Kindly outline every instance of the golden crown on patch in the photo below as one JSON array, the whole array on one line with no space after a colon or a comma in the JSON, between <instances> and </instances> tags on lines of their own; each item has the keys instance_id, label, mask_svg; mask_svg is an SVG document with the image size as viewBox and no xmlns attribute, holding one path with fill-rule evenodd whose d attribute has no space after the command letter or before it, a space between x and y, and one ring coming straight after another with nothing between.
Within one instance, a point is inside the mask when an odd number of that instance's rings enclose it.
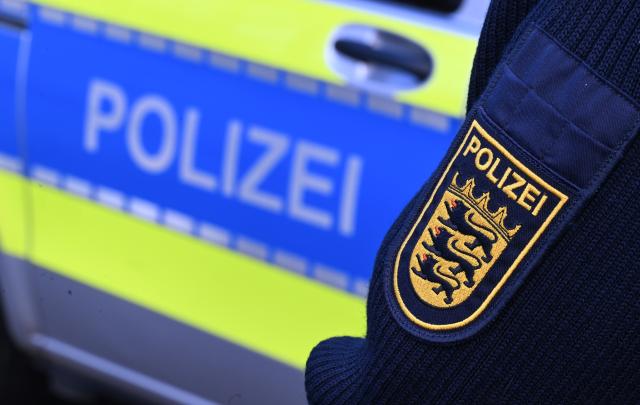
<instances>
[{"instance_id":1,"label":"golden crown on patch","mask_svg":"<svg viewBox=\"0 0 640 405\"><path fill-rule=\"evenodd\" d=\"M428 333L432 336L480 323L488 318L488 313L505 300L505 290L514 289L524 276L522 268L529 254L568 199L566 195L550 184L546 170L531 160L499 130L495 129L491 135L487 129L492 127L475 120L471 125L433 189L426 195L421 211L407 234L398 236L402 241L391 270L392 284L389 296L404 325L407 319L414 325L409 328Z\"/></svg>"}]
</instances>

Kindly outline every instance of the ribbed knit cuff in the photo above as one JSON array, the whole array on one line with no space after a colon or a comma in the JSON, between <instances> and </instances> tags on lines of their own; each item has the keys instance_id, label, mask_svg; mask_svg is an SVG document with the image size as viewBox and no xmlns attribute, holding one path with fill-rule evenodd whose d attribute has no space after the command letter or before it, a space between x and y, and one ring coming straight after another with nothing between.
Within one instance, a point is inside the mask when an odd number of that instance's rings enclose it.
<instances>
[{"instance_id":1,"label":"ribbed knit cuff","mask_svg":"<svg viewBox=\"0 0 640 405\"><path fill-rule=\"evenodd\" d=\"M306 389L309 394L309 403L346 403L349 395L352 391L352 385L359 375L358 370L362 367L361 352L364 347L364 339L348 337L339 337L322 342L314 349L307 362Z\"/></svg>"}]
</instances>

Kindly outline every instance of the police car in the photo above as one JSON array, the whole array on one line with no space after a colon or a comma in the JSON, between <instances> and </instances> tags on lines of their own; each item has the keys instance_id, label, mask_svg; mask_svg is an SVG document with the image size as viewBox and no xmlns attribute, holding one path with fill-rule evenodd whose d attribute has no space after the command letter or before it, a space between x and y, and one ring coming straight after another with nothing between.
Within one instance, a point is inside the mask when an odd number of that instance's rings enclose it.
<instances>
[{"instance_id":1,"label":"police car","mask_svg":"<svg viewBox=\"0 0 640 405\"><path fill-rule=\"evenodd\" d=\"M216 2L201 0L162 3L154 0L0 0L0 279L7 325L15 341L30 354L44 361L53 380L63 375L75 390L113 389L153 401L179 403L304 403L303 368L312 346L328 336L365 334L365 296L377 247L396 215L442 158L464 115L467 80L488 0L415 3L356 0L285 0Z\"/></svg>"}]
</instances>

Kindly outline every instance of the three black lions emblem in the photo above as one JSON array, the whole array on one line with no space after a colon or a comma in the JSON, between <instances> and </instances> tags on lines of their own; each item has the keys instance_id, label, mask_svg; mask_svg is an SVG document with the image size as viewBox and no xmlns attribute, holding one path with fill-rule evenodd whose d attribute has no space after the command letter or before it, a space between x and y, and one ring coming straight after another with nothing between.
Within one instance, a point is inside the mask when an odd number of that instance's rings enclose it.
<instances>
[{"instance_id":1,"label":"three black lions emblem","mask_svg":"<svg viewBox=\"0 0 640 405\"><path fill-rule=\"evenodd\" d=\"M421 207L407 232L399 233L391 246L397 249L393 266L389 266L387 296L395 317L408 331L430 340L454 340L468 335L486 323L507 300L532 268L531 261L537 258L534 248L568 200L567 189L544 165L535 164L531 157L513 146L513 141L487 121L484 126L479 122L485 118L479 117L470 124L466 135L461 141L437 179L433 179L432 188L420 193Z\"/></svg>"},{"instance_id":2,"label":"three black lions emblem","mask_svg":"<svg viewBox=\"0 0 640 405\"><path fill-rule=\"evenodd\" d=\"M520 226L509 229L503 224L507 214L505 206L493 211L489 209L490 193L485 193L478 197L474 196L475 182L473 178L469 179L461 187L457 182L457 172L423 233L420 243L415 247L411 265L411 280L416 292L424 302L436 307L452 307L465 301L480 282L517 232Z\"/></svg>"}]
</instances>

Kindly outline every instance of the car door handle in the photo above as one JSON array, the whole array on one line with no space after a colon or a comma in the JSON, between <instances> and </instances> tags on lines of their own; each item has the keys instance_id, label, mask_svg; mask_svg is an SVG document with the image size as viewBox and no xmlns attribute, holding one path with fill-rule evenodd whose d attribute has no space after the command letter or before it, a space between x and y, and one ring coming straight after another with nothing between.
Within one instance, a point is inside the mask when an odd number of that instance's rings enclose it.
<instances>
[{"instance_id":1,"label":"car door handle","mask_svg":"<svg viewBox=\"0 0 640 405\"><path fill-rule=\"evenodd\" d=\"M335 46L336 50L341 54L374 67L385 67L406 72L408 74L416 76L416 80L423 81L428 77L431 70L431 61L426 53L395 40L395 38L386 38L384 40L372 45L356 41L345 39L336 40Z\"/></svg>"},{"instance_id":2,"label":"car door handle","mask_svg":"<svg viewBox=\"0 0 640 405\"><path fill-rule=\"evenodd\" d=\"M0 9L0 28L5 28L15 30L24 30L27 26L25 21L15 16L7 14L2 13Z\"/></svg>"},{"instance_id":3,"label":"car door handle","mask_svg":"<svg viewBox=\"0 0 640 405\"><path fill-rule=\"evenodd\" d=\"M334 33L328 52L328 62L332 69L350 83L369 90L386 93L392 93L403 90L411 90L424 84L429 78L433 69L433 62L431 56L422 46L411 40L391 32L363 25L351 24L342 27Z\"/></svg>"}]
</instances>

